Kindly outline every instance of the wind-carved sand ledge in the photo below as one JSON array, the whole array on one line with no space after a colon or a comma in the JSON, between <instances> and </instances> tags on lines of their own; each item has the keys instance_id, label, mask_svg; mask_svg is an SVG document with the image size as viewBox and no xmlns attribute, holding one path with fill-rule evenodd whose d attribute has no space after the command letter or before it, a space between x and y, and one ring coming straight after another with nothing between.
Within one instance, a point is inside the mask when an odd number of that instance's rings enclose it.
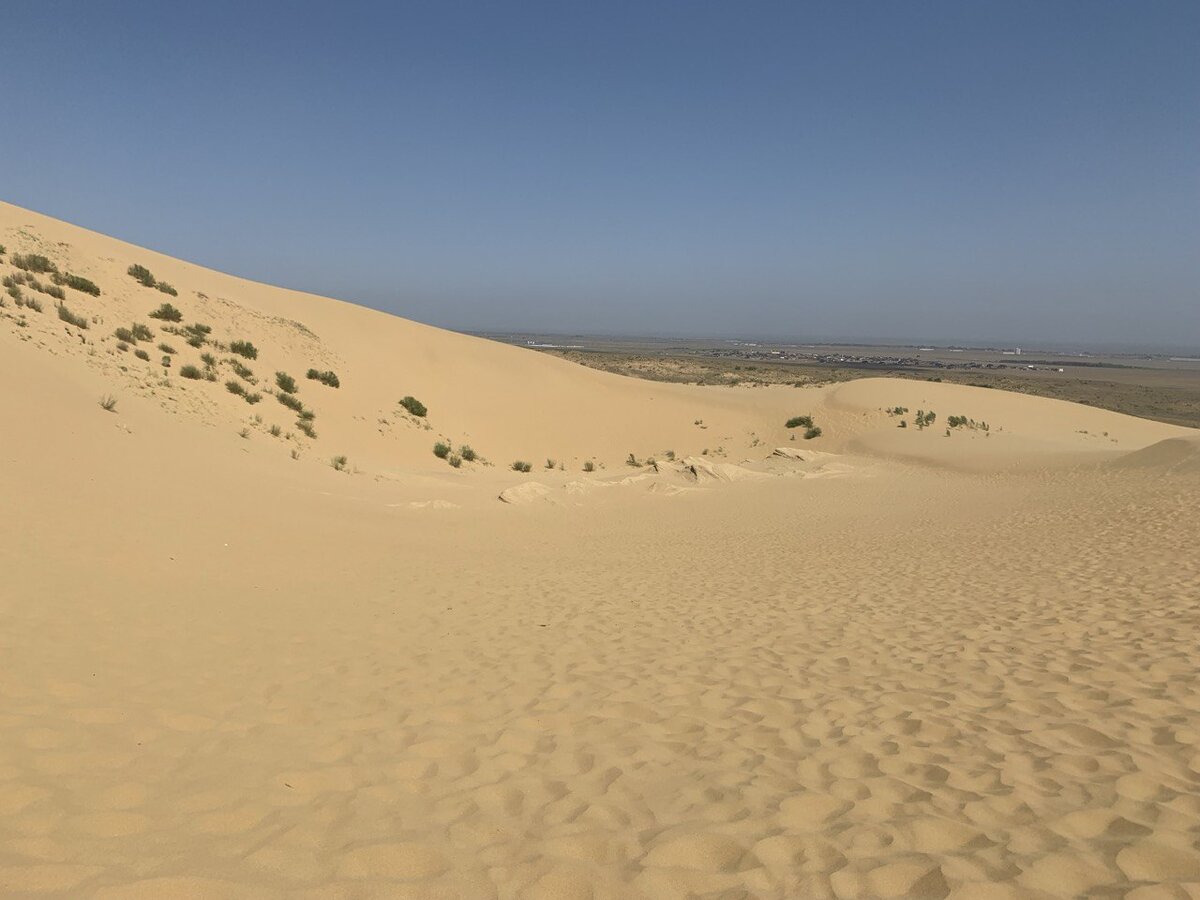
<instances>
[{"instance_id":1,"label":"wind-carved sand ledge","mask_svg":"<svg viewBox=\"0 0 1200 900\"><path fill-rule=\"evenodd\" d=\"M330 300L237 279L0 204L0 271L21 294L0 293L0 495L8 512L0 531L0 894L10 897L1199 897L1200 890L1200 692L1195 649L1200 612L1200 446L1193 431L1055 401L945 384L869 379L820 388L708 388L636 381ZM168 301L181 321L147 316Z\"/></svg>"}]
</instances>

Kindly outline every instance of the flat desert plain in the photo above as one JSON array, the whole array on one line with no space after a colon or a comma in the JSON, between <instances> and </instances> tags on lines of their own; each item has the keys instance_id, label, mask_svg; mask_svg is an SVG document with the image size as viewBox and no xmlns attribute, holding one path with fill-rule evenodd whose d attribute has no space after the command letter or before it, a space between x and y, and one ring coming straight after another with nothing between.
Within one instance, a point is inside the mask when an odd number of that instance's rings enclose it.
<instances>
[{"instance_id":1,"label":"flat desert plain","mask_svg":"<svg viewBox=\"0 0 1200 900\"><path fill-rule=\"evenodd\" d=\"M875 378L818 387L705 387L634 380L331 300L237 279L10 206L0 204L0 271L7 279L0 316L0 892L4 897L187 898L1200 898L1200 446L1195 431L1065 402L958 385Z\"/></svg>"}]
</instances>

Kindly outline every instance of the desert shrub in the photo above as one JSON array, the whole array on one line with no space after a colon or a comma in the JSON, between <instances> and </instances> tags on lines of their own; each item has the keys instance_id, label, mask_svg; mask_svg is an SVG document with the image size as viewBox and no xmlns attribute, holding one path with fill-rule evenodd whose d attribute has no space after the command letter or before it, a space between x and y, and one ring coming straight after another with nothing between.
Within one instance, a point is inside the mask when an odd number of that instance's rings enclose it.
<instances>
[{"instance_id":1,"label":"desert shrub","mask_svg":"<svg viewBox=\"0 0 1200 900\"><path fill-rule=\"evenodd\" d=\"M593 461L589 460L584 462L583 467L583 472L593 472L595 468Z\"/></svg>"},{"instance_id":2,"label":"desert shrub","mask_svg":"<svg viewBox=\"0 0 1200 900\"><path fill-rule=\"evenodd\" d=\"M785 427L790 428L803 427L807 429L813 427L813 420L811 416L806 415L802 416L793 417L787 420Z\"/></svg>"},{"instance_id":3,"label":"desert shrub","mask_svg":"<svg viewBox=\"0 0 1200 900\"><path fill-rule=\"evenodd\" d=\"M6 293L16 301L19 306L23 305L23 295L19 287L15 284L6 284Z\"/></svg>"},{"instance_id":4,"label":"desert shrub","mask_svg":"<svg viewBox=\"0 0 1200 900\"><path fill-rule=\"evenodd\" d=\"M215 367L217 363L216 358L212 353L205 353L201 354L201 359L207 367Z\"/></svg>"},{"instance_id":5,"label":"desert shrub","mask_svg":"<svg viewBox=\"0 0 1200 900\"><path fill-rule=\"evenodd\" d=\"M901 406L897 406L890 409L889 413L893 415L903 415L908 412L908 408Z\"/></svg>"},{"instance_id":6,"label":"desert shrub","mask_svg":"<svg viewBox=\"0 0 1200 900\"><path fill-rule=\"evenodd\" d=\"M246 392L244 387L239 381L231 379L225 382L226 390L236 395L243 396Z\"/></svg>"},{"instance_id":7,"label":"desert shrub","mask_svg":"<svg viewBox=\"0 0 1200 900\"><path fill-rule=\"evenodd\" d=\"M511 465L512 470L517 472L528 473L532 470L532 464L530 463L518 460L513 462Z\"/></svg>"},{"instance_id":8,"label":"desert shrub","mask_svg":"<svg viewBox=\"0 0 1200 900\"><path fill-rule=\"evenodd\" d=\"M631 452L627 457L626 464L632 467L637 467L641 465L637 459L634 453Z\"/></svg>"},{"instance_id":9,"label":"desert shrub","mask_svg":"<svg viewBox=\"0 0 1200 900\"><path fill-rule=\"evenodd\" d=\"M315 380L334 388L340 388L340 381L337 375L332 371L319 371L311 367L306 373L306 377L311 380Z\"/></svg>"},{"instance_id":10,"label":"desert shrub","mask_svg":"<svg viewBox=\"0 0 1200 900\"><path fill-rule=\"evenodd\" d=\"M134 351L136 357L145 361L149 361L150 358L148 352L140 348Z\"/></svg>"},{"instance_id":11,"label":"desert shrub","mask_svg":"<svg viewBox=\"0 0 1200 900\"><path fill-rule=\"evenodd\" d=\"M262 400L262 395L258 393L246 393L243 398L247 403L252 405L257 403Z\"/></svg>"},{"instance_id":12,"label":"desert shrub","mask_svg":"<svg viewBox=\"0 0 1200 900\"><path fill-rule=\"evenodd\" d=\"M114 334L120 341L133 344L133 343L137 343L137 339L129 328L123 327L119 327L114 330Z\"/></svg>"},{"instance_id":13,"label":"desert shrub","mask_svg":"<svg viewBox=\"0 0 1200 900\"><path fill-rule=\"evenodd\" d=\"M178 352L170 345L164 342L158 344L157 348L160 352L173 355Z\"/></svg>"},{"instance_id":14,"label":"desert shrub","mask_svg":"<svg viewBox=\"0 0 1200 900\"><path fill-rule=\"evenodd\" d=\"M450 466L457 469L461 467L463 461L460 455L452 454L448 456L447 460Z\"/></svg>"},{"instance_id":15,"label":"desert shrub","mask_svg":"<svg viewBox=\"0 0 1200 900\"><path fill-rule=\"evenodd\" d=\"M131 330L134 337L138 340L144 340L149 341L153 339L153 333L149 327L141 323L134 323Z\"/></svg>"},{"instance_id":16,"label":"desert shrub","mask_svg":"<svg viewBox=\"0 0 1200 900\"><path fill-rule=\"evenodd\" d=\"M545 468L549 470L555 469L557 464L555 460L551 458L547 458L545 464Z\"/></svg>"},{"instance_id":17,"label":"desert shrub","mask_svg":"<svg viewBox=\"0 0 1200 900\"><path fill-rule=\"evenodd\" d=\"M902 419L899 423L898 427L901 428L906 428L908 427L907 422L906 420Z\"/></svg>"},{"instance_id":18,"label":"desert shrub","mask_svg":"<svg viewBox=\"0 0 1200 900\"><path fill-rule=\"evenodd\" d=\"M970 420L965 416L960 416L950 415L947 420L948 427L955 428L966 426Z\"/></svg>"},{"instance_id":19,"label":"desert shrub","mask_svg":"<svg viewBox=\"0 0 1200 900\"><path fill-rule=\"evenodd\" d=\"M273 424L269 429L269 433L274 437L278 437L281 435L282 431L281 427L277 424Z\"/></svg>"},{"instance_id":20,"label":"desert shrub","mask_svg":"<svg viewBox=\"0 0 1200 900\"><path fill-rule=\"evenodd\" d=\"M197 349L205 345L205 339L203 335L193 333L186 336L186 341L189 346Z\"/></svg>"},{"instance_id":21,"label":"desert shrub","mask_svg":"<svg viewBox=\"0 0 1200 900\"><path fill-rule=\"evenodd\" d=\"M439 441L433 447L433 452L436 457L444 459L450 454L451 448L449 444Z\"/></svg>"},{"instance_id":22,"label":"desert shrub","mask_svg":"<svg viewBox=\"0 0 1200 900\"><path fill-rule=\"evenodd\" d=\"M57 308L59 319L84 330L88 328L88 322L86 317L74 314L69 309L65 304L60 303Z\"/></svg>"},{"instance_id":23,"label":"desert shrub","mask_svg":"<svg viewBox=\"0 0 1200 900\"><path fill-rule=\"evenodd\" d=\"M803 436L805 440L810 440L819 437L822 433L822 429L817 426L813 426L806 429Z\"/></svg>"},{"instance_id":24,"label":"desert shrub","mask_svg":"<svg viewBox=\"0 0 1200 900\"><path fill-rule=\"evenodd\" d=\"M1 282L4 288L11 289L21 283L20 279L15 278L11 275L6 275Z\"/></svg>"},{"instance_id":25,"label":"desert shrub","mask_svg":"<svg viewBox=\"0 0 1200 900\"><path fill-rule=\"evenodd\" d=\"M297 428L307 436L314 439L318 436L311 422L303 421L299 421L297 424Z\"/></svg>"},{"instance_id":26,"label":"desert shrub","mask_svg":"<svg viewBox=\"0 0 1200 900\"><path fill-rule=\"evenodd\" d=\"M232 341L229 346L229 351L248 359L256 359L258 354L257 348L250 341Z\"/></svg>"},{"instance_id":27,"label":"desert shrub","mask_svg":"<svg viewBox=\"0 0 1200 900\"><path fill-rule=\"evenodd\" d=\"M203 373L197 366L190 364L184 366L179 370L182 377L194 380L198 380L203 378Z\"/></svg>"},{"instance_id":28,"label":"desert shrub","mask_svg":"<svg viewBox=\"0 0 1200 900\"><path fill-rule=\"evenodd\" d=\"M48 285L41 288L42 292L58 300L65 300L65 293L60 287L53 285Z\"/></svg>"},{"instance_id":29,"label":"desert shrub","mask_svg":"<svg viewBox=\"0 0 1200 900\"><path fill-rule=\"evenodd\" d=\"M61 284L78 291L94 296L99 296L101 292L98 286L93 282L87 278L69 273L60 276L56 275L55 280L56 284Z\"/></svg>"},{"instance_id":30,"label":"desert shrub","mask_svg":"<svg viewBox=\"0 0 1200 900\"><path fill-rule=\"evenodd\" d=\"M165 301L155 310L147 314L149 317L169 322L176 323L182 321L183 316L182 312L169 303Z\"/></svg>"},{"instance_id":31,"label":"desert shrub","mask_svg":"<svg viewBox=\"0 0 1200 900\"><path fill-rule=\"evenodd\" d=\"M171 284L160 281L155 284L156 289L171 296L178 296L178 292Z\"/></svg>"},{"instance_id":32,"label":"desert shrub","mask_svg":"<svg viewBox=\"0 0 1200 900\"><path fill-rule=\"evenodd\" d=\"M0 257L2 257L6 251L6 249L4 245L0 245Z\"/></svg>"},{"instance_id":33,"label":"desert shrub","mask_svg":"<svg viewBox=\"0 0 1200 900\"><path fill-rule=\"evenodd\" d=\"M425 405L411 396L406 396L398 402L412 415L418 417L425 417L427 414L427 409Z\"/></svg>"},{"instance_id":34,"label":"desert shrub","mask_svg":"<svg viewBox=\"0 0 1200 900\"><path fill-rule=\"evenodd\" d=\"M334 469L340 471L344 470L348 462L347 456L342 455L332 457L331 464Z\"/></svg>"},{"instance_id":35,"label":"desert shrub","mask_svg":"<svg viewBox=\"0 0 1200 900\"><path fill-rule=\"evenodd\" d=\"M293 395L285 393L279 393L275 395L278 402L294 411L299 412L303 410L303 405L301 401Z\"/></svg>"},{"instance_id":36,"label":"desert shrub","mask_svg":"<svg viewBox=\"0 0 1200 900\"><path fill-rule=\"evenodd\" d=\"M150 287L154 287L157 282L149 270L139 264L132 264L127 270L127 274L145 286Z\"/></svg>"},{"instance_id":37,"label":"desert shrub","mask_svg":"<svg viewBox=\"0 0 1200 900\"><path fill-rule=\"evenodd\" d=\"M106 394L100 398L99 402L102 408L106 411L114 411L117 404L117 399L111 395Z\"/></svg>"},{"instance_id":38,"label":"desert shrub","mask_svg":"<svg viewBox=\"0 0 1200 900\"><path fill-rule=\"evenodd\" d=\"M243 379L251 383L257 383L252 370L235 359L230 359L230 366L237 375Z\"/></svg>"},{"instance_id":39,"label":"desert shrub","mask_svg":"<svg viewBox=\"0 0 1200 900\"><path fill-rule=\"evenodd\" d=\"M11 264L20 269L35 273L50 273L57 272L57 266L43 255L33 254L24 255L14 254L10 259Z\"/></svg>"},{"instance_id":40,"label":"desert shrub","mask_svg":"<svg viewBox=\"0 0 1200 900\"><path fill-rule=\"evenodd\" d=\"M43 312L44 308L41 302L35 297L29 297L25 299L25 306L39 313ZM78 327L87 328L87 321L85 317L75 317L84 323ZM69 321L73 324L79 324L75 319L65 319L65 321ZM62 314L60 312L60 318L63 318Z\"/></svg>"},{"instance_id":41,"label":"desert shrub","mask_svg":"<svg viewBox=\"0 0 1200 900\"><path fill-rule=\"evenodd\" d=\"M459 454L464 461L472 462L477 459L477 453L468 445L464 445L460 447Z\"/></svg>"},{"instance_id":42,"label":"desert shrub","mask_svg":"<svg viewBox=\"0 0 1200 900\"><path fill-rule=\"evenodd\" d=\"M117 351L126 352L129 350L129 344L123 341L119 341L116 346Z\"/></svg>"},{"instance_id":43,"label":"desert shrub","mask_svg":"<svg viewBox=\"0 0 1200 900\"><path fill-rule=\"evenodd\" d=\"M315 419L315 413L312 409L303 408L298 411L298 419L306 421L311 421Z\"/></svg>"},{"instance_id":44,"label":"desert shrub","mask_svg":"<svg viewBox=\"0 0 1200 900\"><path fill-rule=\"evenodd\" d=\"M279 389L290 394L296 393L297 389L297 385L293 377L282 371L275 372L275 383Z\"/></svg>"}]
</instances>

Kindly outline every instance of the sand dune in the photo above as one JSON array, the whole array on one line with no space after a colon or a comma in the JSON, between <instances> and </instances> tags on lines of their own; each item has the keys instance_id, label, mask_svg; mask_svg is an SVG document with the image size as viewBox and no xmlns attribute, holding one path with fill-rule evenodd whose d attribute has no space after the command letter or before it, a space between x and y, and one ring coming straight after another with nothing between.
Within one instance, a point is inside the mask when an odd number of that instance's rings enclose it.
<instances>
[{"instance_id":1,"label":"sand dune","mask_svg":"<svg viewBox=\"0 0 1200 900\"><path fill-rule=\"evenodd\" d=\"M869 379L820 390L711 388L638 382L309 295L244 282L11 207L0 207L1 272L12 273L11 254L38 252L101 286L99 298L67 291L67 306L90 319L86 331L25 307L0 307L0 573L0 894L7 897L644 897L1200 897L1200 678L1194 653L1200 609L1200 487L1191 432L1085 407L938 383ZM170 374L117 348L113 329L135 321L156 327L152 341L178 343ZM210 345L191 349L145 314L165 299L212 328ZM259 405L227 392L233 339L256 343ZM294 418L267 390L277 369L295 375L319 436L297 435ZM438 438L474 446L493 463L451 468L430 451ZM138 262L179 290L173 299L124 274ZM218 381L178 377L214 351ZM785 420L811 414L824 433L807 442ZM339 389L302 378L309 366L338 372ZM398 409L407 393L428 404L425 421ZM916 409L937 410L932 426L915 428ZM535 464L528 476L508 468L517 457Z\"/></svg>"}]
</instances>

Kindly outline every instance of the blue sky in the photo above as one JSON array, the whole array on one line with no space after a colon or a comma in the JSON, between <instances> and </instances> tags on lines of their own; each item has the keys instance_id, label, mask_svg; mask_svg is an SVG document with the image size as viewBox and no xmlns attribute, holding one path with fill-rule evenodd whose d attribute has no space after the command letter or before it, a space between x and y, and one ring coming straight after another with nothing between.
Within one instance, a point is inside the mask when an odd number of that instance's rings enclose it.
<instances>
[{"instance_id":1,"label":"blue sky","mask_svg":"<svg viewBox=\"0 0 1200 900\"><path fill-rule=\"evenodd\" d=\"M1066 343L1113 342L1200 347L1200 3L1176 2L576 3L47 3L6 9L0 182L5 200L239 275L341 297L455 329Z\"/></svg>"}]
</instances>

